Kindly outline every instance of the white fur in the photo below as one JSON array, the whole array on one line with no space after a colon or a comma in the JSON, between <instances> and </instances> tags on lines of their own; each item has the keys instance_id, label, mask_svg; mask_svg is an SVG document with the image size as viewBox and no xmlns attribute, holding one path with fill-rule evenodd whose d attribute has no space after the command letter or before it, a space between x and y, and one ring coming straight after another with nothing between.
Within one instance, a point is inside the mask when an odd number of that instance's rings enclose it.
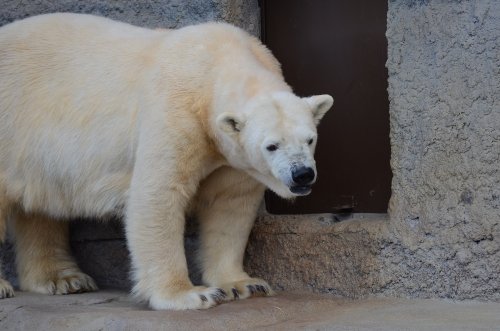
<instances>
[{"instance_id":1,"label":"white fur","mask_svg":"<svg viewBox=\"0 0 500 331\"><path fill-rule=\"evenodd\" d=\"M247 240L265 185L287 199L296 195L290 191L290 167L295 161L314 168L315 127L333 101L328 95L302 99L294 95L283 79L278 63L258 40L227 24L211 23L174 30L149 30L95 16L71 14L50 14L19 21L0 28L0 236L7 214L12 215L17 243L21 288L46 293L68 293L96 289L93 281L79 270L68 252L66 224L52 219L87 216L100 217L112 214L124 214L128 243L131 253L136 296L149 302L153 309L198 309L212 306L222 301L219 288L224 288L227 298L234 298L234 288L241 298L250 296L252 285L263 294L272 294L270 287L262 280L251 278L243 271L242 260ZM200 258L206 287L193 287L188 277L183 247L184 215L189 211L195 211L200 221L202 247ZM281 148L271 155L264 147L271 142L278 142ZM0 281L0 293L9 291ZM306 144L311 137L314 144Z\"/></svg>"}]
</instances>

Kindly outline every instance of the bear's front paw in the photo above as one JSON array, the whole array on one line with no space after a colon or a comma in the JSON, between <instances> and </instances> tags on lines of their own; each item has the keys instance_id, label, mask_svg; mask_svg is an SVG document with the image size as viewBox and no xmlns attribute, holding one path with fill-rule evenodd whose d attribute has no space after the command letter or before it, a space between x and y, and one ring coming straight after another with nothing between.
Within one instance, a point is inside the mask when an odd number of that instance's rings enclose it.
<instances>
[{"instance_id":1,"label":"bear's front paw","mask_svg":"<svg viewBox=\"0 0 500 331\"><path fill-rule=\"evenodd\" d=\"M230 300L245 299L252 296L271 296L275 295L275 293L266 281L256 278L250 278L246 279L233 282L229 282L224 284L220 286L228 295L228 299Z\"/></svg>"},{"instance_id":2,"label":"bear's front paw","mask_svg":"<svg viewBox=\"0 0 500 331\"><path fill-rule=\"evenodd\" d=\"M14 292L13 288L9 282L5 280L0 278L0 299L13 297L14 296Z\"/></svg>"},{"instance_id":3,"label":"bear's front paw","mask_svg":"<svg viewBox=\"0 0 500 331\"><path fill-rule=\"evenodd\" d=\"M177 310L200 309L206 309L217 305L225 301L228 295L222 288L210 287L196 286L188 290L178 292L173 295L163 296L165 295L153 295L150 300L150 305L153 310Z\"/></svg>"}]
</instances>

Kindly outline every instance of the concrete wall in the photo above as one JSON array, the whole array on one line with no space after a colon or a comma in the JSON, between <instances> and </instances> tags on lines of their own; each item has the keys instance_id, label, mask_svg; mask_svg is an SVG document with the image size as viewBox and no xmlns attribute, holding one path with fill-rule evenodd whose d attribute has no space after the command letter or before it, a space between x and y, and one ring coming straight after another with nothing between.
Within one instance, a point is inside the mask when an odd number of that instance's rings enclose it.
<instances>
[{"instance_id":1,"label":"concrete wall","mask_svg":"<svg viewBox=\"0 0 500 331\"><path fill-rule=\"evenodd\" d=\"M392 230L399 244L382 251L380 258L385 262L383 276L392 282L390 293L406 292L414 295L462 298L500 298L500 125L500 2L493 0L472 1L390 1L389 6L387 36L391 127L393 181L390 208ZM386 260L396 249L404 253L398 265L389 264Z\"/></svg>"},{"instance_id":2,"label":"concrete wall","mask_svg":"<svg viewBox=\"0 0 500 331\"><path fill-rule=\"evenodd\" d=\"M61 12L85 13L103 16L141 26L153 28L161 27L166 28L175 28L208 21L226 21L241 27L255 35L259 35L260 21L257 0L132 0L122 1L100 0L41 0L33 1L9 0L1 2L0 11L0 26L16 20L39 14Z\"/></svg>"},{"instance_id":3,"label":"concrete wall","mask_svg":"<svg viewBox=\"0 0 500 331\"><path fill-rule=\"evenodd\" d=\"M285 290L304 289L355 298L370 295L500 300L500 132L500 44L500 2L493 0L461 1L413 1L395 0L389 2L388 23L388 59L393 181L390 215L354 215L347 219L326 215L281 216L261 215L256 223L247 252L246 265L252 274L268 279L276 288ZM256 33L258 29L258 10L256 1L147 1L127 2L127 6L111 1L59 1L56 8L50 1L38 1L31 5L19 7L20 1L12 1L0 7L0 23L35 13L59 10L98 13L141 25L174 27L215 17L230 21ZM106 226L74 225L72 245L82 266L104 286L127 287L128 258L121 226L112 222ZM196 227L188 227L186 244L188 253L192 253L196 244ZM9 252L6 259L13 259Z\"/></svg>"}]
</instances>

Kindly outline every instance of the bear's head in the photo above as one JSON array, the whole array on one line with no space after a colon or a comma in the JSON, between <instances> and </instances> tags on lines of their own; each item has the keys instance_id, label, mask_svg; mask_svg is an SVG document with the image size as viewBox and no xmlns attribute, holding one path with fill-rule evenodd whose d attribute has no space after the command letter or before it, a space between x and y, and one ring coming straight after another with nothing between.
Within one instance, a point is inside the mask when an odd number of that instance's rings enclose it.
<instances>
[{"instance_id":1,"label":"bear's head","mask_svg":"<svg viewBox=\"0 0 500 331\"><path fill-rule=\"evenodd\" d=\"M239 111L222 113L217 118L217 127L220 147L230 165L244 171L283 198L291 198L302 195L308 195L311 191L311 186L316 180L317 175L314 157L314 153L317 141L317 132L316 127L322 118L333 104L333 98L328 95L321 95L304 98L300 98L290 92L276 92L251 98Z\"/></svg>"}]
</instances>

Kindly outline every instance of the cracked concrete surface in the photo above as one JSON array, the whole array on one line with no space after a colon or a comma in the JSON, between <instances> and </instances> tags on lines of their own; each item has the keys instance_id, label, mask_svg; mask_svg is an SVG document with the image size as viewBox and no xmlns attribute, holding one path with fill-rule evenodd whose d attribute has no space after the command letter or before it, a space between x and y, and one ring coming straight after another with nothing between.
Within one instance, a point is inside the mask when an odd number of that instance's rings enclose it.
<instances>
[{"instance_id":1,"label":"cracked concrete surface","mask_svg":"<svg viewBox=\"0 0 500 331\"><path fill-rule=\"evenodd\" d=\"M500 303L489 303L473 301L457 302L433 300L416 300L386 299L352 300L333 298L329 296L306 293L280 293L274 298L255 298L227 303L208 310L200 311L150 311L146 307L133 303L125 292L109 291L101 291L94 293L60 296L46 296L28 293L18 292L17 297L1 301L0 306L0 330L7 330L185 330L365 330L441 330L497 330L500 323Z\"/></svg>"}]
</instances>

